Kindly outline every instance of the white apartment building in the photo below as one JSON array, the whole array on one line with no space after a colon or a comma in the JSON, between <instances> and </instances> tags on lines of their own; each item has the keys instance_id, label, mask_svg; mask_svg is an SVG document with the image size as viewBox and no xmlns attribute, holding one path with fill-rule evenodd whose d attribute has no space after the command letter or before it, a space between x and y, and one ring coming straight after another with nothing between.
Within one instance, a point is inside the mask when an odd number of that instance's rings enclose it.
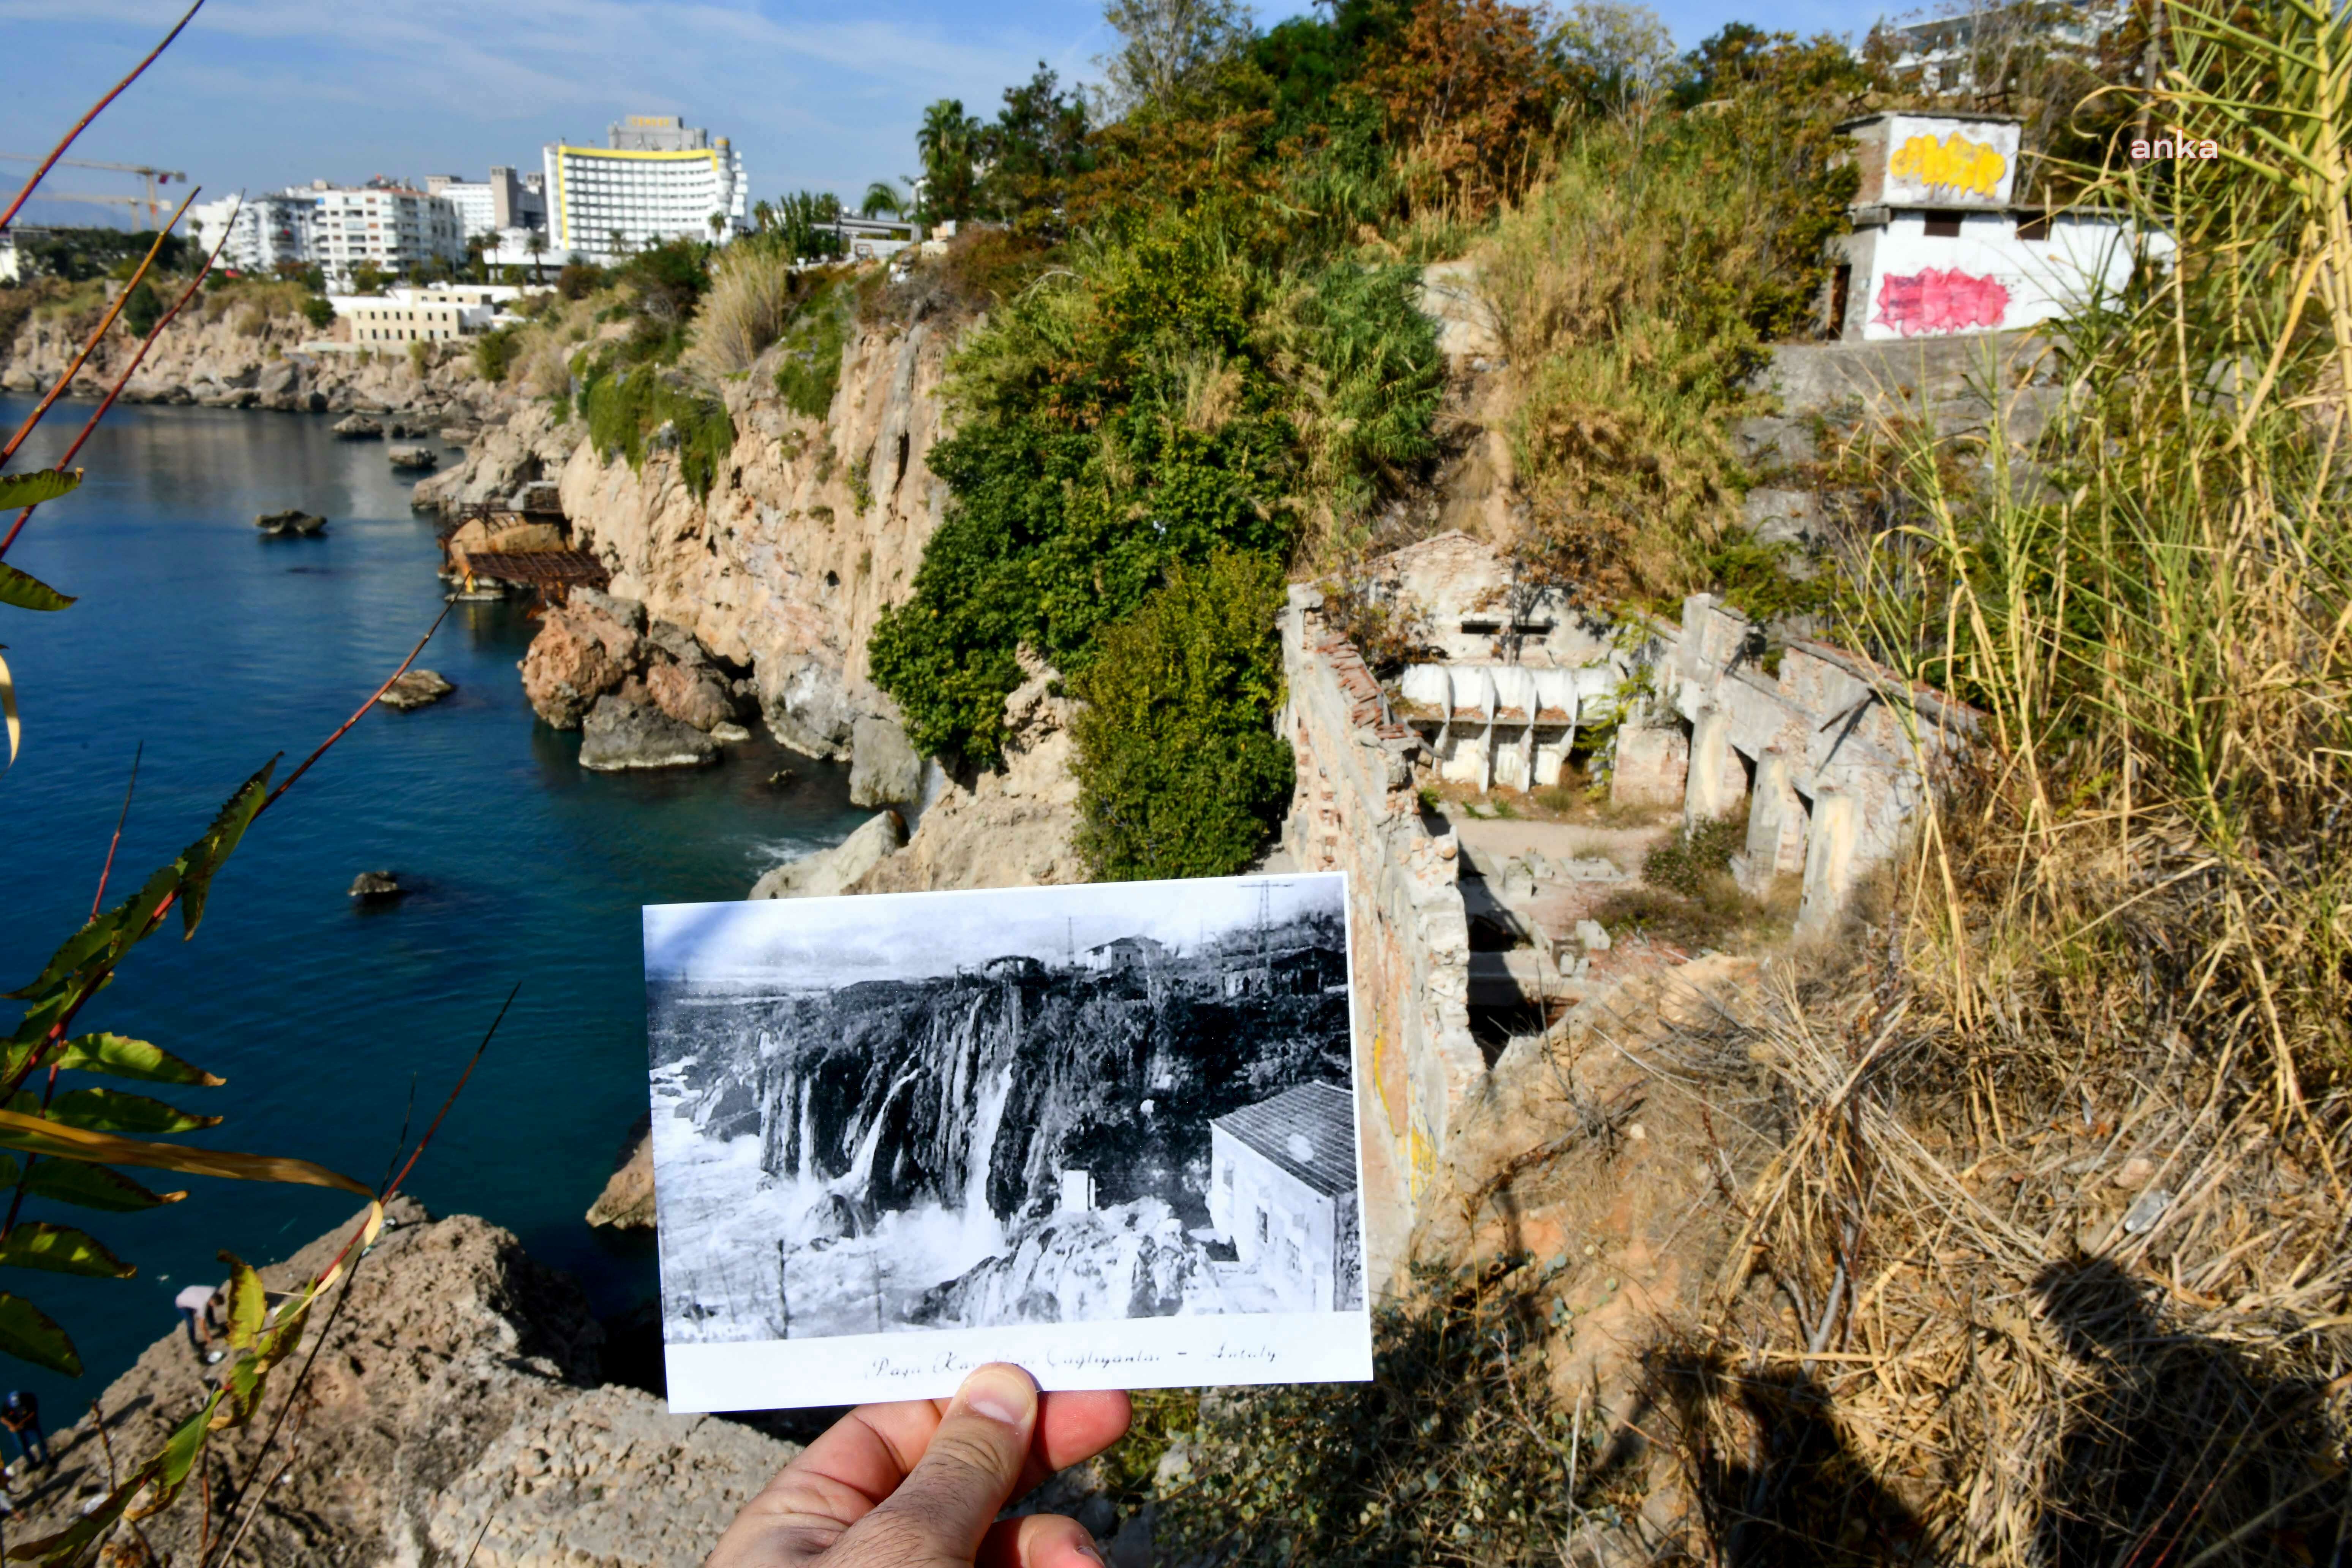
<instances>
[{"instance_id":1,"label":"white apartment building","mask_svg":"<svg viewBox=\"0 0 2352 1568\"><path fill-rule=\"evenodd\" d=\"M1979 90L1978 71L1985 55L1999 56L2002 40L2010 46L2027 45L2086 62L2095 54L2101 38L2124 22L2127 8L2113 0L2061 0L2057 5L2044 5L2036 0L1993 0L1990 4L1975 3L1952 14L1893 27L1898 51L1893 67L1899 74L1917 70L1921 83L1929 93L1967 94Z\"/></svg>"},{"instance_id":2,"label":"white apartment building","mask_svg":"<svg viewBox=\"0 0 2352 1568\"><path fill-rule=\"evenodd\" d=\"M227 240L221 251L221 264L241 273L269 274L281 263L307 265L313 259L314 201L310 193L280 192L243 199L229 197L192 206L189 213L190 237L200 251L209 253L226 229Z\"/></svg>"},{"instance_id":3,"label":"white apartment building","mask_svg":"<svg viewBox=\"0 0 2352 1568\"><path fill-rule=\"evenodd\" d=\"M485 182L468 182L454 174L429 175L425 181L426 194L448 199L457 209L467 239L512 229L544 228L546 214L541 174L521 174L508 166L492 166Z\"/></svg>"},{"instance_id":4,"label":"white apartment building","mask_svg":"<svg viewBox=\"0 0 2352 1568\"><path fill-rule=\"evenodd\" d=\"M574 254L606 265L661 241L686 237L713 238L712 217L719 218L719 237L731 237L744 226L748 188L740 158L725 137L713 138L704 129L686 127L677 116L631 116L608 127L608 146L598 148L561 142L544 147L544 176L551 258L560 261Z\"/></svg>"},{"instance_id":5,"label":"white apartment building","mask_svg":"<svg viewBox=\"0 0 2352 1568\"><path fill-rule=\"evenodd\" d=\"M394 273L434 258L460 262L466 257L465 232L457 205L447 198L374 181L362 187L335 187L319 180L310 191L315 206L312 233L313 258L331 278L346 279L363 262Z\"/></svg>"}]
</instances>

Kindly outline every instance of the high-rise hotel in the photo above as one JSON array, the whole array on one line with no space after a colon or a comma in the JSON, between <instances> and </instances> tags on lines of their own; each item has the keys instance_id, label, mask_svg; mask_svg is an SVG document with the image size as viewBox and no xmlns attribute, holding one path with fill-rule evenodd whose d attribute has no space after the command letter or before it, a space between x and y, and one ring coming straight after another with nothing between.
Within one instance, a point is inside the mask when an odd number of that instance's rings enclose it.
<instances>
[{"instance_id":1,"label":"high-rise hotel","mask_svg":"<svg viewBox=\"0 0 2352 1568\"><path fill-rule=\"evenodd\" d=\"M740 158L725 137L712 138L706 130L686 127L678 116L632 116L609 127L606 148L552 142L544 148L544 193L549 222L548 249L553 259L574 254L604 265L664 240L683 237L713 238L713 216L720 220L721 237L731 237L745 226L746 184Z\"/></svg>"}]
</instances>

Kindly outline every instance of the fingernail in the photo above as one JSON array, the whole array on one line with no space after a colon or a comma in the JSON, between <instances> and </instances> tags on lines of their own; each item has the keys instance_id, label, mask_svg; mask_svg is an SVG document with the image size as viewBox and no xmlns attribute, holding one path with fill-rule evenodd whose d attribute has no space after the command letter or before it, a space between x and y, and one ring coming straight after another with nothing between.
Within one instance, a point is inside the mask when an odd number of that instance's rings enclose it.
<instances>
[{"instance_id":1,"label":"fingernail","mask_svg":"<svg viewBox=\"0 0 2352 1568\"><path fill-rule=\"evenodd\" d=\"M1090 1538L1082 1537L1072 1544L1072 1550L1080 1557L1088 1562L1100 1563L1104 1561L1093 1542Z\"/></svg>"},{"instance_id":2,"label":"fingernail","mask_svg":"<svg viewBox=\"0 0 2352 1568\"><path fill-rule=\"evenodd\" d=\"M985 1417L1011 1426L1024 1426L1035 1409L1036 1397L1034 1384L1025 1373L1011 1365L991 1364L973 1372L961 1387L960 1395L968 1408Z\"/></svg>"}]
</instances>

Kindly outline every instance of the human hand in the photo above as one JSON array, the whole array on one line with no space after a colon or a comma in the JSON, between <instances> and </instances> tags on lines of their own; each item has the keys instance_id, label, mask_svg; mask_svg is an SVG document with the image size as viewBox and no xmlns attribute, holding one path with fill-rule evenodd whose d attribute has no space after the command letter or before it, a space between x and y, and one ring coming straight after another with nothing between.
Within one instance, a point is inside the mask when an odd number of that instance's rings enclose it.
<instances>
[{"instance_id":1,"label":"human hand","mask_svg":"<svg viewBox=\"0 0 2352 1568\"><path fill-rule=\"evenodd\" d=\"M704 1568L940 1568L977 1564L989 1568L1099 1568L1101 1560L1086 1528L1067 1517L1046 1514L992 1523L1005 1504L1060 1469L1095 1456L1125 1434L1131 1415L1127 1394L1117 1392L1039 1393L1025 1371L993 1363L972 1373L951 1401L912 1401L860 1406L826 1431L746 1505L707 1559Z\"/></svg>"}]
</instances>

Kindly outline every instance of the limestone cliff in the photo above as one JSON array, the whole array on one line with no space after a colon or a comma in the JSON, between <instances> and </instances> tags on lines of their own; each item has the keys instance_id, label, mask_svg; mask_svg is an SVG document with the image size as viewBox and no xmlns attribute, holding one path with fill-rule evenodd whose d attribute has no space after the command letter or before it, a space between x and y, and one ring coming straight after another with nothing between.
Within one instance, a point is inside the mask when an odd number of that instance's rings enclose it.
<instances>
[{"instance_id":1,"label":"limestone cliff","mask_svg":"<svg viewBox=\"0 0 2352 1568\"><path fill-rule=\"evenodd\" d=\"M393 1227L355 1268L348 1302L323 1321L324 1342L304 1394L262 1469L241 1546L223 1559L246 1563L478 1563L486 1568L594 1568L698 1563L736 1510L796 1450L744 1426L709 1417L669 1415L656 1395L597 1381L601 1333L576 1283L528 1259L511 1235L471 1215L435 1220L411 1200L398 1202ZM89 1498L105 1493L109 1469L151 1454L228 1363L207 1369L177 1329L156 1342L100 1399L108 1431L102 1445L88 1415L51 1437L57 1463L16 1493L11 1545L61 1529ZM242 1431L216 1435L205 1462L215 1510L253 1468L263 1438L292 1392L299 1358L278 1373L261 1416ZM193 1482L173 1509L138 1526L163 1560L192 1563L205 1525L203 1490ZM292 1287L324 1265L351 1231L344 1226L262 1275L273 1291Z\"/></svg>"},{"instance_id":2,"label":"limestone cliff","mask_svg":"<svg viewBox=\"0 0 2352 1568\"><path fill-rule=\"evenodd\" d=\"M731 459L703 500L687 489L673 454L653 450L637 470L580 442L562 472L562 500L580 547L596 553L613 572L612 593L644 602L652 616L685 626L722 659L754 669L764 716L780 741L816 756L846 757L858 717L897 714L866 677L866 642L883 607L906 597L926 542L940 520L946 493L924 460L943 430L938 393L951 340L933 320L866 329L845 348L836 396L822 421L793 413L775 389L773 352L723 388L738 435Z\"/></svg>"},{"instance_id":3,"label":"limestone cliff","mask_svg":"<svg viewBox=\"0 0 2352 1568\"><path fill-rule=\"evenodd\" d=\"M398 410L415 412L429 423L474 423L504 405L504 392L477 378L470 355L457 348L446 348L422 374L404 350L371 354L304 351L301 345L323 335L300 316L267 316L250 305L227 301L215 312L211 300L199 300L162 332L122 394L122 401L306 411ZM37 308L25 316L12 339L0 347L0 391L44 392L55 384L98 321L98 310L47 314ZM68 396L101 397L138 348L138 339L118 321L76 375Z\"/></svg>"}]
</instances>

